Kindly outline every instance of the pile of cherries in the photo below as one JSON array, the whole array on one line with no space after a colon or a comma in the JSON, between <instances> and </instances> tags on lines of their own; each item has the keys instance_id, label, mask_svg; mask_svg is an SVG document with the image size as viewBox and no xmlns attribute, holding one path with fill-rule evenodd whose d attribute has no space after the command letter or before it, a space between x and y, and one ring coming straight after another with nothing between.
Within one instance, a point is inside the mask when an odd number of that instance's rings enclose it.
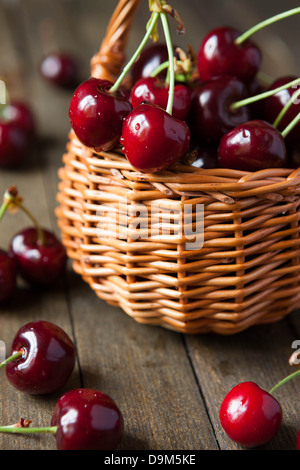
<instances>
[{"instance_id":1,"label":"pile of cherries","mask_svg":"<svg viewBox=\"0 0 300 470\"><path fill-rule=\"evenodd\" d=\"M98 152L108 150L120 145L132 167L139 171L151 173L166 169L180 159L197 167L210 168L219 167L247 171L256 171L270 168L287 167L292 168L298 166L295 157L299 145L300 107L297 87L300 83L299 77L285 76L269 81L261 80L262 51L248 38L255 32L274 22L300 12L298 7L261 23L244 34L231 27L219 27L208 33L199 46L198 55L187 53L173 46L164 16L168 13L165 2L155 2L161 4L161 9L156 18L161 17L167 44L158 42L145 47L145 41L156 26L153 12L145 38L115 83L92 77L81 84L76 90L71 100L69 114L71 125L78 139L86 146ZM129 71L131 76L131 88L123 89L123 79Z\"/></svg>"}]
</instances>

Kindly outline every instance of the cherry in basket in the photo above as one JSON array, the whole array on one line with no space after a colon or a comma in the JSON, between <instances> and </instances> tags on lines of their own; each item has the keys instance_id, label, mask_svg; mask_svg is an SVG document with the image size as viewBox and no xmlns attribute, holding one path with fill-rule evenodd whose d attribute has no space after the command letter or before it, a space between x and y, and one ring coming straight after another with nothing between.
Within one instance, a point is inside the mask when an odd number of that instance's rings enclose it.
<instances>
[{"instance_id":1,"label":"cherry in basket","mask_svg":"<svg viewBox=\"0 0 300 470\"><path fill-rule=\"evenodd\" d=\"M124 430L124 421L122 413L113 399L106 394L94 389L82 388L68 391L59 398L53 410L50 426L42 428L30 428L30 420L21 420L16 425L4 426L0 426L0 432L4 433L23 434L50 433L55 436L57 450L112 450L116 449L122 438Z\"/></svg>"}]
</instances>

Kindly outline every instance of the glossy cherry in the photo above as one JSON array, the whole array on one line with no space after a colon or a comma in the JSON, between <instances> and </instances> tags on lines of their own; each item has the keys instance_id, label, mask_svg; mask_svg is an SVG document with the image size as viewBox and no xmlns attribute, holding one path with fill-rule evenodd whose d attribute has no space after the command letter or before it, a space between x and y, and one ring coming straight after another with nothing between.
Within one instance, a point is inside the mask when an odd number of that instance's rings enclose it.
<instances>
[{"instance_id":1,"label":"glossy cherry","mask_svg":"<svg viewBox=\"0 0 300 470\"><path fill-rule=\"evenodd\" d=\"M193 139L201 145L206 142L218 143L222 136L240 124L250 119L250 112L246 106L241 107L235 111L230 108L231 104L248 96L247 86L239 80L233 77L220 77L201 84L194 90L188 120Z\"/></svg>"},{"instance_id":2,"label":"glossy cherry","mask_svg":"<svg viewBox=\"0 0 300 470\"><path fill-rule=\"evenodd\" d=\"M201 146L199 145L192 148L190 158L188 154L187 162L192 166L198 168L209 169L218 168L218 152L216 146L211 145Z\"/></svg>"},{"instance_id":3,"label":"glossy cherry","mask_svg":"<svg viewBox=\"0 0 300 470\"><path fill-rule=\"evenodd\" d=\"M167 47L165 43L154 43L149 46L144 48L136 61L133 65L131 69L132 81L134 85L139 79L149 77L157 68L160 65L168 60L168 52ZM165 70L159 74L159 77L163 78L167 75Z\"/></svg>"},{"instance_id":4,"label":"glossy cherry","mask_svg":"<svg viewBox=\"0 0 300 470\"><path fill-rule=\"evenodd\" d=\"M300 450L300 429L297 436L296 446L297 444L297 450Z\"/></svg>"},{"instance_id":5,"label":"glossy cherry","mask_svg":"<svg viewBox=\"0 0 300 470\"><path fill-rule=\"evenodd\" d=\"M13 340L11 350L11 357L21 352L21 356L6 364L6 374L8 379L12 386L21 391L31 394L48 394L56 391L62 388L68 381L73 371L75 365L76 355L74 344L67 334L58 326L52 323L40 320L28 323L20 328Z\"/></svg>"},{"instance_id":6,"label":"glossy cherry","mask_svg":"<svg viewBox=\"0 0 300 470\"><path fill-rule=\"evenodd\" d=\"M293 96L296 91L299 92L299 86L297 87L290 87L275 94L262 101L265 119L272 124L285 106ZM300 113L300 97L298 96L291 105L282 118L276 127L281 131ZM284 76L274 80L268 90L272 90L287 84L298 77L293 76ZM299 136L300 134L300 124L299 122L287 136L287 142L291 144L299 144L300 140Z\"/></svg>"},{"instance_id":7,"label":"glossy cherry","mask_svg":"<svg viewBox=\"0 0 300 470\"><path fill-rule=\"evenodd\" d=\"M125 118L123 126L122 135L120 141L123 147L122 150L133 167L138 170L144 172L157 172L168 167L186 153L189 147L190 139L190 131L186 123L173 117L163 109L155 105L146 103L138 106Z\"/></svg>"},{"instance_id":8,"label":"glossy cherry","mask_svg":"<svg viewBox=\"0 0 300 470\"><path fill-rule=\"evenodd\" d=\"M149 78L140 79L134 86L131 92L130 99L133 109L143 102L155 104L166 110L167 107L169 88L165 81L157 77L147 77ZM183 84L177 84L174 88L174 96L172 112L172 116L181 120L185 120L189 111L191 100L192 91L189 87Z\"/></svg>"},{"instance_id":9,"label":"glossy cherry","mask_svg":"<svg viewBox=\"0 0 300 470\"><path fill-rule=\"evenodd\" d=\"M18 126L26 131L29 135L33 137L35 135L36 129L35 117L30 107L27 103L18 101L12 101L4 107L1 112L0 115L3 120L7 122L14 122Z\"/></svg>"},{"instance_id":10,"label":"glossy cherry","mask_svg":"<svg viewBox=\"0 0 300 470\"><path fill-rule=\"evenodd\" d=\"M280 404L272 395L260 388L256 383L248 381L238 384L227 394L221 405L219 414L221 425L229 437L234 441L246 447L254 447L262 445L271 440L278 433L282 420L282 412Z\"/></svg>"},{"instance_id":11,"label":"glossy cherry","mask_svg":"<svg viewBox=\"0 0 300 470\"><path fill-rule=\"evenodd\" d=\"M16 264L13 258L4 250L0 249L0 302L1 304L11 299L16 291L17 277L17 269Z\"/></svg>"},{"instance_id":12,"label":"glossy cherry","mask_svg":"<svg viewBox=\"0 0 300 470\"><path fill-rule=\"evenodd\" d=\"M51 421L51 426L57 426L56 439L57 450L112 450L116 448L122 437L124 429L124 420L121 412L113 399L97 390L91 389L76 389L67 392L59 399L54 409Z\"/></svg>"},{"instance_id":13,"label":"glossy cherry","mask_svg":"<svg viewBox=\"0 0 300 470\"><path fill-rule=\"evenodd\" d=\"M20 275L29 283L36 286L41 286L45 287L50 286L57 282L63 275L65 271L67 260L66 250L62 244L54 234L47 230L43 229L44 239L43 243L39 238L36 227L29 227L15 234L10 243L10 252L17 264Z\"/></svg>"},{"instance_id":14,"label":"glossy cherry","mask_svg":"<svg viewBox=\"0 0 300 470\"><path fill-rule=\"evenodd\" d=\"M77 87L80 83L79 72L79 67L76 59L72 55L65 52L56 52L56 51L48 54L43 58L40 64L40 72L42 77L49 82L54 85L62 88L69 89L73 89Z\"/></svg>"},{"instance_id":15,"label":"glossy cherry","mask_svg":"<svg viewBox=\"0 0 300 470\"><path fill-rule=\"evenodd\" d=\"M253 120L242 124L223 136L220 142L218 150L218 162L221 167L247 171L257 171L270 168L284 167L286 162L286 148L284 140L279 131L270 124L265 121L259 120Z\"/></svg>"},{"instance_id":16,"label":"glossy cherry","mask_svg":"<svg viewBox=\"0 0 300 470\"><path fill-rule=\"evenodd\" d=\"M253 42L248 39L241 44L236 44L236 40L242 33L231 27L224 26L216 28L209 32L203 40L200 46L198 54L198 68L200 79L205 81L217 77L226 75L235 76L245 82L251 81L256 76L261 64L262 56L259 49Z\"/></svg>"},{"instance_id":17,"label":"glossy cherry","mask_svg":"<svg viewBox=\"0 0 300 470\"><path fill-rule=\"evenodd\" d=\"M85 145L92 148L105 151L116 145L119 141L122 130L123 120L133 108L122 92L110 93L109 90L113 84L109 81L95 78L91 78L83 83L76 89L71 100L69 112L70 121L73 129L78 139Z\"/></svg>"}]
</instances>

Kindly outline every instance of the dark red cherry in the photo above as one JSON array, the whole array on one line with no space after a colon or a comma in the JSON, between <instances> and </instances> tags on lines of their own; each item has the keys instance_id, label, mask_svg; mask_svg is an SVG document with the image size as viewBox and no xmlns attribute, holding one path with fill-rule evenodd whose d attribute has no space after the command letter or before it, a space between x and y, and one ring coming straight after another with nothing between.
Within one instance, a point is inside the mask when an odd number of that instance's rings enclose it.
<instances>
[{"instance_id":1,"label":"dark red cherry","mask_svg":"<svg viewBox=\"0 0 300 470\"><path fill-rule=\"evenodd\" d=\"M143 102L155 104L164 109L167 108L169 88L165 81L156 77L147 77L149 78L139 79L132 89L130 99L133 109ZM190 107L192 90L188 86L181 84L177 84L174 88L174 94L172 114L175 118L182 120L186 119Z\"/></svg>"},{"instance_id":2,"label":"dark red cherry","mask_svg":"<svg viewBox=\"0 0 300 470\"><path fill-rule=\"evenodd\" d=\"M270 394L262 389L253 382L243 382L234 387L226 396L221 405L219 414L221 425L229 437L234 441L246 447L254 447L262 445L271 440L277 433L280 427L282 420L282 412L281 407L277 400Z\"/></svg>"},{"instance_id":3,"label":"dark red cherry","mask_svg":"<svg viewBox=\"0 0 300 470\"><path fill-rule=\"evenodd\" d=\"M0 167L5 168L14 168L19 166L24 163L29 155L32 148L33 129L34 125L33 120L33 116L27 107L18 103L9 105L3 107L0 114Z\"/></svg>"},{"instance_id":4,"label":"dark red cherry","mask_svg":"<svg viewBox=\"0 0 300 470\"><path fill-rule=\"evenodd\" d=\"M95 78L92 78L82 83L76 90L72 97L69 112L70 121L73 129L78 139L85 145L92 148L105 151L115 146L119 141L122 130L123 120L131 110L132 106L124 96L123 91L112 94L109 90L113 84L109 81Z\"/></svg>"},{"instance_id":5,"label":"dark red cherry","mask_svg":"<svg viewBox=\"0 0 300 470\"><path fill-rule=\"evenodd\" d=\"M216 146L210 145L203 146L197 145L194 150L195 154L195 157L191 160L190 165L196 167L196 168L211 169L216 168L219 166L218 161L218 152Z\"/></svg>"},{"instance_id":6,"label":"dark red cherry","mask_svg":"<svg viewBox=\"0 0 300 470\"><path fill-rule=\"evenodd\" d=\"M46 55L42 60L40 64L40 72L43 78L49 82L59 87L69 89L67 88L73 89L78 86L80 82L79 75L79 67L77 61L74 57L67 53L63 52L53 52Z\"/></svg>"},{"instance_id":7,"label":"dark red cherry","mask_svg":"<svg viewBox=\"0 0 300 470\"><path fill-rule=\"evenodd\" d=\"M13 238L10 245L10 251L17 264L21 276L29 283L38 286L50 286L55 283L61 278L65 271L67 259L65 248L52 232L43 229L45 240L43 244L40 242L36 228L28 228L17 233Z\"/></svg>"},{"instance_id":8,"label":"dark red cherry","mask_svg":"<svg viewBox=\"0 0 300 470\"><path fill-rule=\"evenodd\" d=\"M168 60L168 52L166 44L162 43L154 43L149 46L144 48L141 53L139 57L133 65L131 69L132 81L134 85L139 79L149 77L157 68L160 65ZM163 71L159 76L163 79L166 75L166 71Z\"/></svg>"},{"instance_id":9,"label":"dark red cherry","mask_svg":"<svg viewBox=\"0 0 300 470\"><path fill-rule=\"evenodd\" d=\"M300 450L300 429L297 436L296 446L297 444L297 450Z\"/></svg>"},{"instance_id":10,"label":"dark red cherry","mask_svg":"<svg viewBox=\"0 0 300 470\"><path fill-rule=\"evenodd\" d=\"M138 170L144 172L156 172L166 168L176 161L186 153L189 147L190 139L190 132L186 123L175 118L161 108L155 105L146 103L138 106L125 118L123 126L122 135L120 141L123 147L122 150L133 167Z\"/></svg>"},{"instance_id":11,"label":"dark red cherry","mask_svg":"<svg viewBox=\"0 0 300 470\"><path fill-rule=\"evenodd\" d=\"M273 123L283 108L290 100L295 92L299 90L299 84L298 86L286 89L273 95L262 101L263 106L264 108L265 118L268 122ZM297 97L284 116L276 127L281 131L296 117L300 111L300 96ZM300 131L300 122L291 131L286 138L286 139L289 144L299 144L300 138L299 139ZM283 86L296 79L298 77L290 76L285 76L275 80L268 89L271 90Z\"/></svg>"},{"instance_id":12,"label":"dark red cherry","mask_svg":"<svg viewBox=\"0 0 300 470\"><path fill-rule=\"evenodd\" d=\"M200 46L198 54L198 68L200 79L205 81L217 77L227 75L235 76L241 80L247 82L253 79L257 73L260 67L262 58L260 50L254 43L249 40L244 41L241 45L236 44L236 39L240 36L240 32L233 28L224 26L212 30L206 35Z\"/></svg>"},{"instance_id":13,"label":"dark red cherry","mask_svg":"<svg viewBox=\"0 0 300 470\"><path fill-rule=\"evenodd\" d=\"M123 435L124 427L124 422L122 414L117 405L109 396L93 389L76 389L67 392L59 398L52 415L51 426L57 426L56 437L56 445L58 450L114 450L118 445Z\"/></svg>"},{"instance_id":14,"label":"dark red cherry","mask_svg":"<svg viewBox=\"0 0 300 470\"><path fill-rule=\"evenodd\" d=\"M31 394L47 394L52 393L60 389L66 384L70 377L75 366L76 354L74 344L66 333L58 326L52 323L45 321L33 321L21 327L13 339L11 350L11 356L21 351L22 355L6 365L6 374L8 379L12 386L21 391Z\"/></svg>"},{"instance_id":15,"label":"dark red cherry","mask_svg":"<svg viewBox=\"0 0 300 470\"><path fill-rule=\"evenodd\" d=\"M201 84L194 90L188 120L193 139L201 145L205 142L218 143L221 137L226 133L242 123L249 120L250 116L249 109L245 106L241 107L236 110L231 110L230 105L248 96L247 86L239 80L233 77L220 77Z\"/></svg>"},{"instance_id":16,"label":"dark red cherry","mask_svg":"<svg viewBox=\"0 0 300 470\"><path fill-rule=\"evenodd\" d=\"M16 290L17 270L16 264L13 258L4 250L0 249L0 303L6 302L12 298Z\"/></svg>"},{"instance_id":17,"label":"dark red cherry","mask_svg":"<svg viewBox=\"0 0 300 470\"><path fill-rule=\"evenodd\" d=\"M257 171L270 168L284 167L286 162L286 148L284 140L279 131L266 121L258 120L254 120L242 124L222 137L218 150L218 159L220 167L248 171Z\"/></svg>"}]
</instances>

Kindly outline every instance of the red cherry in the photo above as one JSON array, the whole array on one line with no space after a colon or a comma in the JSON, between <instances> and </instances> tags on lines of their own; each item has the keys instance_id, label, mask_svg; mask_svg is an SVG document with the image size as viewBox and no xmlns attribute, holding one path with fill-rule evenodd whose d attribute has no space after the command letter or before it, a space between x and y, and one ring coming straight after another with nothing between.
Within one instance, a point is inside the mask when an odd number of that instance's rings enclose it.
<instances>
[{"instance_id":1,"label":"red cherry","mask_svg":"<svg viewBox=\"0 0 300 470\"><path fill-rule=\"evenodd\" d=\"M31 394L46 394L54 392L62 388L67 382L71 375L75 365L76 354L74 344L66 333L58 326L46 321L33 321L21 327L13 339L11 350L11 357L21 351L22 355L6 365L6 374L8 379L12 386L21 391Z\"/></svg>"},{"instance_id":2,"label":"red cherry","mask_svg":"<svg viewBox=\"0 0 300 470\"><path fill-rule=\"evenodd\" d=\"M197 154L196 158L190 163L190 165L198 168L211 169L219 167L218 162L218 152L216 147L214 146L210 146L206 145L208 146L198 146L194 149L197 153Z\"/></svg>"},{"instance_id":3,"label":"red cherry","mask_svg":"<svg viewBox=\"0 0 300 470\"><path fill-rule=\"evenodd\" d=\"M283 108L292 97L295 92L300 89L297 87L292 87L277 93L270 97L262 101L265 119L273 124L273 123ZM300 113L300 96L297 97L282 118L277 127L281 131ZM291 144L299 143L300 123L298 123L291 131L286 138L287 142ZM285 76L275 80L268 89L272 90L284 85L296 79L298 77L290 76Z\"/></svg>"},{"instance_id":4,"label":"red cherry","mask_svg":"<svg viewBox=\"0 0 300 470\"><path fill-rule=\"evenodd\" d=\"M104 394L99 391L91 389L76 389L68 392L59 398L52 415L51 426L57 426L56 439L57 450L114 450L119 443L122 437L124 429L124 423L122 414L115 402L109 396Z\"/></svg>"},{"instance_id":5,"label":"red cherry","mask_svg":"<svg viewBox=\"0 0 300 470\"><path fill-rule=\"evenodd\" d=\"M156 70L158 66L167 61L168 61L168 52L166 44L162 43L154 43L149 46L144 48L140 54L139 57L133 65L131 69L132 80L135 84L139 79L148 77ZM166 76L166 71L164 71L158 75L163 78Z\"/></svg>"},{"instance_id":6,"label":"red cherry","mask_svg":"<svg viewBox=\"0 0 300 470\"><path fill-rule=\"evenodd\" d=\"M13 258L6 252L0 248L0 303L6 302L12 298L15 292L16 288L17 271L16 264Z\"/></svg>"},{"instance_id":7,"label":"red cherry","mask_svg":"<svg viewBox=\"0 0 300 470\"><path fill-rule=\"evenodd\" d=\"M175 118L161 108L155 105L146 103L138 106L125 118L123 126L122 135L120 141L123 146L122 150L133 167L142 172L156 172L166 168L176 161L186 153L189 147L190 139L190 132L186 123Z\"/></svg>"},{"instance_id":8,"label":"red cherry","mask_svg":"<svg viewBox=\"0 0 300 470\"><path fill-rule=\"evenodd\" d=\"M266 443L276 435L280 427L282 420L282 411L279 402L269 393L261 389L258 385L253 382L243 382L234 387L226 396L221 405L219 414L221 425L229 437L234 441L246 447L252 447L259 446Z\"/></svg>"},{"instance_id":9,"label":"red cherry","mask_svg":"<svg viewBox=\"0 0 300 470\"><path fill-rule=\"evenodd\" d=\"M49 82L53 84L62 88L74 88L79 85L79 67L76 59L69 54L61 52L53 52L46 55L42 60L40 64L40 72L43 78Z\"/></svg>"},{"instance_id":10,"label":"red cherry","mask_svg":"<svg viewBox=\"0 0 300 470\"><path fill-rule=\"evenodd\" d=\"M247 97L247 88L241 81L233 77L220 77L201 84L194 91L189 114L188 119L193 139L201 145L205 142L218 142L223 135L242 123L249 120L250 116L248 108L244 106L236 110L231 110L230 105L237 101Z\"/></svg>"},{"instance_id":11,"label":"red cherry","mask_svg":"<svg viewBox=\"0 0 300 470\"><path fill-rule=\"evenodd\" d=\"M40 242L36 228L28 228L17 233L13 238L10 245L10 251L17 264L20 274L25 280L31 284L39 286L49 286L55 283L64 274L66 266L67 258L65 248L52 232L43 229L45 240L44 245Z\"/></svg>"},{"instance_id":12,"label":"red cherry","mask_svg":"<svg viewBox=\"0 0 300 470\"><path fill-rule=\"evenodd\" d=\"M123 92L110 93L109 90L113 85L110 81L95 78L92 78L82 83L76 90L72 98L70 106L69 115L71 124L74 131L79 140L85 145L92 148L105 151L113 147L118 143L122 130L123 120L131 110L132 106L124 96Z\"/></svg>"},{"instance_id":13,"label":"red cherry","mask_svg":"<svg viewBox=\"0 0 300 470\"><path fill-rule=\"evenodd\" d=\"M200 79L205 81L217 77L227 75L235 76L243 81L249 81L254 78L261 65L261 53L259 49L254 43L249 40L244 41L241 45L236 44L236 39L240 36L240 32L233 28L229 27L219 27L209 32L205 37L200 46L198 54L198 67Z\"/></svg>"},{"instance_id":14,"label":"red cherry","mask_svg":"<svg viewBox=\"0 0 300 470\"><path fill-rule=\"evenodd\" d=\"M147 77L149 78L140 79L132 89L130 99L133 109L143 102L155 104L163 109L167 108L169 89L168 85L163 80L156 77ZM181 84L177 84L174 88L174 96L172 113L173 117L182 120L186 119L191 103L191 90L188 86Z\"/></svg>"},{"instance_id":15,"label":"red cherry","mask_svg":"<svg viewBox=\"0 0 300 470\"><path fill-rule=\"evenodd\" d=\"M244 171L255 171L270 168L284 167L286 162L286 149L285 144L280 132L270 124L264 121L258 120L254 120L242 124L223 136L220 142L218 150L218 160L221 167L229 168Z\"/></svg>"},{"instance_id":16,"label":"red cherry","mask_svg":"<svg viewBox=\"0 0 300 470\"><path fill-rule=\"evenodd\" d=\"M297 441L296 442L297 446L297 450L300 450L300 429L297 436Z\"/></svg>"}]
</instances>

